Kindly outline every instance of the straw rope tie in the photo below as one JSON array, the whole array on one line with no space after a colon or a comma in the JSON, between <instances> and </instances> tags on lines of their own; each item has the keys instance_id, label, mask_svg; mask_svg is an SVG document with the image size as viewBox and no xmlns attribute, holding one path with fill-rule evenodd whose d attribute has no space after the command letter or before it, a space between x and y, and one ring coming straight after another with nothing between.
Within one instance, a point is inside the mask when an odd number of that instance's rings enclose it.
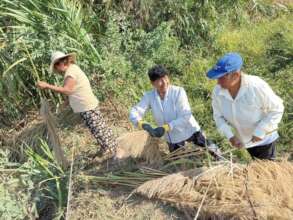
<instances>
[{"instance_id":1,"label":"straw rope tie","mask_svg":"<svg viewBox=\"0 0 293 220\"><path fill-rule=\"evenodd\" d=\"M248 180L249 182L248 177L248 170L246 169L244 170L246 175L245 178L245 182L244 182L246 190L246 195L249 203L252 210L253 216L254 214L254 219L258 219L257 216L256 209L255 211L254 205L249 195L248 188Z\"/></svg>"}]
</instances>

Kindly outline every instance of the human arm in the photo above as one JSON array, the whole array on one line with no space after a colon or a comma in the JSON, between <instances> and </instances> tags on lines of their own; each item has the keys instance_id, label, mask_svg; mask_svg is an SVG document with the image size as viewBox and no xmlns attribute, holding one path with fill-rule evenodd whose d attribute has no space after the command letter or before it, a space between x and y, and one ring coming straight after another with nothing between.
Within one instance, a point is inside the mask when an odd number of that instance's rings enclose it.
<instances>
[{"instance_id":1,"label":"human arm","mask_svg":"<svg viewBox=\"0 0 293 220\"><path fill-rule=\"evenodd\" d=\"M43 81L39 81L37 84L37 86L41 89L49 89L55 92L57 92L66 95L71 95L73 93L75 85L76 85L76 80L73 78L69 76L65 78L64 85L62 87L60 86L53 85Z\"/></svg>"}]
</instances>

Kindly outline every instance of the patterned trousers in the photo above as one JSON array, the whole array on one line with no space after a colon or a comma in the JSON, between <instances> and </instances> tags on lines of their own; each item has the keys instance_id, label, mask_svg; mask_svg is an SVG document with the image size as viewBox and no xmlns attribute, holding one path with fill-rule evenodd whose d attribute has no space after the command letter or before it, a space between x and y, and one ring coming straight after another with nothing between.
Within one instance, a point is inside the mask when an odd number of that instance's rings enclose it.
<instances>
[{"instance_id":1,"label":"patterned trousers","mask_svg":"<svg viewBox=\"0 0 293 220\"><path fill-rule=\"evenodd\" d=\"M106 126L106 123L98 107L95 109L80 113L81 116L85 122L87 127L88 127L100 146L101 146L101 149L103 152L108 151L115 152L117 147L117 141L115 136L110 128Z\"/></svg>"}]
</instances>

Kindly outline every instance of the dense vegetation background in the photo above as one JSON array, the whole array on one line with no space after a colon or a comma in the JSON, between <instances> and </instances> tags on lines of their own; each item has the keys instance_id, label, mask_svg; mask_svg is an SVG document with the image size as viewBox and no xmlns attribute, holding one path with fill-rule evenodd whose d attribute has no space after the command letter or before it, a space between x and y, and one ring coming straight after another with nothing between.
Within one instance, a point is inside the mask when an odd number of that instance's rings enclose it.
<instances>
[{"instance_id":1,"label":"dense vegetation background","mask_svg":"<svg viewBox=\"0 0 293 220\"><path fill-rule=\"evenodd\" d=\"M171 72L174 84L183 86L187 91L195 116L209 135L217 136L211 114L210 95L215 82L206 80L205 73L221 55L232 50L238 52L245 58L244 72L260 76L267 81L285 102L286 110L280 130L282 147L288 146L292 139L292 91L293 38L292 7L291 1L250 0L198 0L158 1L152 0L88 1L58 0L46 1L30 0L26 1L12 0L3 0L0 4L0 79L1 124L8 124L13 120L21 118L29 110L38 106L41 94L35 87L36 80L47 80L52 83L62 84L62 77L47 72L51 53L55 50L78 53L78 62L90 78L96 94L100 100L117 99L123 107L128 108L139 100L144 90L150 88L146 74L148 68L155 64L164 64ZM49 92L44 95L56 103L61 102L61 97Z\"/></svg>"},{"instance_id":2,"label":"dense vegetation background","mask_svg":"<svg viewBox=\"0 0 293 220\"><path fill-rule=\"evenodd\" d=\"M186 89L194 115L208 135L225 148L229 145L217 132L212 118L211 103L211 93L215 83L205 77L206 72L224 53L232 51L239 52L244 58L244 71L249 74L258 75L267 81L278 95L284 100L285 112L280 128L279 152L289 152L292 145L293 133L292 118L293 102L293 5L291 0L180 0L173 1L167 0L56 0L45 1L36 0L0 0L0 128L11 126L26 115L27 111L38 110L41 97L46 96L56 105L62 103L62 97L50 92L41 92L34 87L37 80L45 80L55 84L62 84L62 77L48 72L48 68L52 51L76 52L78 56L78 63L89 77L95 93L101 101L112 99L123 108L128 109L139 100L145 90L149 89L150 85L146 74L148 69L155 64L163 64L170 70L173 83L182 86Z\"/></svg>"}]
</instances>

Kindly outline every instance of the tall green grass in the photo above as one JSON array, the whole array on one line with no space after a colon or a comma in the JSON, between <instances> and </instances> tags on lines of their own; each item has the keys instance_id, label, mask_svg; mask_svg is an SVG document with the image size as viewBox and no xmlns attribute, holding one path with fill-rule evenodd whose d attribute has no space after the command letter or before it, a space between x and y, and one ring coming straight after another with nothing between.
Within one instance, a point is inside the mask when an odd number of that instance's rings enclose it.
<instances>
[{"instance_id":1,"label":"tall green grass","mask_svg":"<svg viewBox=\"0 0 293 220\"><path fill-rule=\"evenodd\" d=\"M2 108L1 112L13 118L17 118L32 106L38 105L40 96L34 85L37 79L47 80L52 83L62 83L62 79L56 75L48 73L50 55L53 50L73 51L78 53L79 64L87 72L96 88L96 93L100 99L105 99L111 96L118 96L123 99L127 96L136 96L140 91L134 87L129 88L129 83L135 81L140 89L144 87L145 73L149 67L155 63L164 63L173 72L182 75L193 59L208 59L224 50L218 43L219 34L226 30L237 35L234 31L249 23L256 24L264 19L272 20L292 12L292 7L272 3L268 1L246 1L242 0L232 1L157 1L153 0L117 1L92 2L82 1L58 0L44 2L33 0L26 1L12 0L13 1L3 0L0 4L0 73L0 94L8 94L1 97ZM46 96L50 97L53 102L58 103L62 100L61 96L47 91ZM261 42L256 48L246 52L251 53L261 47ZM223 36L222 41L231 41ZM253 44L258 44L258 39Z\"/></svg>"},{"instance_id":2,"label":"tall green grass","mask_svg":"<svg viewBox=\"0 0 293 220\"><path fill-rule=\"evenodd\" d=\"M40 153L37 153L28 147L26 151L28 158L27 162L22 164L9 162L7 152L0 151L0 177L2 180L0 186L0 202L1 206L0 211L0 215L1 219L24 219L29 218L33 219L43 215L50 216L55 219L61 219L64 215L67 199L68 175L56 162L51 151L48 146L43 140L40 146Z\"/></svg>"},{"instance_id":3,"label":"tall green grass","mask_svg":"<svg viewBox=\"0 0 293 220\"><path fill-rule=\"evenodd\" d=\"M29 107L32 105L37 105L40 95L35 86L36 80L47 80L53 83L61 83L61 79L57 75L48 73L48 66L51 53L54 50L62 50L66 52L71 51L76 52L81 56L95 64L100 62L100 55L95 47L93 37L83 28L87 18L91 13L89 7L85 13L81 4L77 1L67 1L69 0L44 2L38 1L12 1L4 0L0 2L1 36L0 40L1 44L0 63L1 80L0 93L8 95L0 98L3 103L3 111L7 114L13 116L17 116L21 113L23 107ZM61 101L61 96L48 92L47 96L51 98L55 103ZM24 97L35 97L28 99Z\"/></svg>"}]
</instances>

